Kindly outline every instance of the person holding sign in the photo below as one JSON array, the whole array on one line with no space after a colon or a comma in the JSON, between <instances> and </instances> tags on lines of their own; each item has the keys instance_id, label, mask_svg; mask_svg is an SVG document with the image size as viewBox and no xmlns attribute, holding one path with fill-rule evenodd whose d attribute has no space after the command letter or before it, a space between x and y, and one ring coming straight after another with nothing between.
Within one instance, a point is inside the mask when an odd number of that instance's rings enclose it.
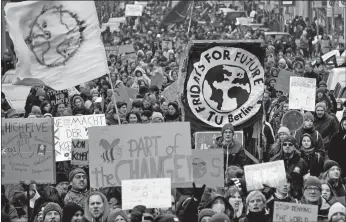
<instances>
[{"instance_id":1,"label":"person holding sign","mask_svg":"<svg viewBox=\"0 0 346 222\"><path fill-rule=\"evenodd\" d=\"M97 222L103 222L107 221L107 217L110 211L109 205L107 199L103 193L96 191L94 191L87 197L85 207L85 217L88 221Z\"/></svg>"},{"instance_id":2,"label":"person holding sign","mask_svg":"<svg viewBox=\"0 0 346 222\"><path fill-rule=\"evenodd\" d=\"M269 222L270 218L269 214L267 214L265 209L266 205L266 199L264 195L259 191L257 190L253 190L255 191L250 192L247 197L246 200L246 206L248 210L248 214L243 218L240 219L239 222Z\"/></svg>"},{"instance_id":3,"label":"person holding sign","mask_svg":"<svg viewBox=\"0 0 346 222\"><path fill-rule=\"evenodd\" d=\"M69 180L72 186L71 190L69 190L64 199L64 203L66 204L69 202L73 202L83 207L84 202L88 195L87 184L88 183L87 176L84 170L80 168L75 168L77 169L72 170L69 175Z\"/></svg>"},{"instance_id":4,"label":"person holding sign","mask_svg":"<svg viewBox=\"0 0 346 222\"><path fill-rule=\"evenodd\" d=\"M233 135L234 137L234 126L230 123L226 123L222 128L221 132L221 136L217 138L215 144L210 148L215 149L220 148L224 149L224 171L226 170L228 166L235 165L240 166L241 168L245 165L246 161L246 157L244 149L242 145L238 141L234 140Z\"/></svg>"}]
</instances>

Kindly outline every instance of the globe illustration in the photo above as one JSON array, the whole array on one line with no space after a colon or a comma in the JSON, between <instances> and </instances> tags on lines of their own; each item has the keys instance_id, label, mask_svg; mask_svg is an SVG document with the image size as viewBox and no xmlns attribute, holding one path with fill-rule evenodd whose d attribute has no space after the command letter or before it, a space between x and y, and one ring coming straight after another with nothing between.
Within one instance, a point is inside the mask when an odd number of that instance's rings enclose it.
<instances>
[{"instance_id":1,"label":"globe illustration","mask_svg":"<svg viewBox=\"0 0 346 222\"><path fill-rule=\"evenodd\" d=\"M238 66L228 65L219 65L210 69L207 73L203 82L202 92L206 101L210 108L211 108L217 112L222 113L230 112L242 106L248 99L251 93L251 85L246 71Z\"/></svg>"}]
</instances>

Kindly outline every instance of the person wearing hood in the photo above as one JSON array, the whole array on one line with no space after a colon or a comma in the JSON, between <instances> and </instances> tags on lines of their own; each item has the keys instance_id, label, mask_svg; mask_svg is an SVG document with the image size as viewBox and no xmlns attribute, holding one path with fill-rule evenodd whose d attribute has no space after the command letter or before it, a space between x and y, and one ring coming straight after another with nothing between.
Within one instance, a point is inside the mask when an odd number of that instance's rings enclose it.
<instances>
[{"instance_id":1,"label":"person wearing hood","mask_svg":"<svg viewBox=\"0 0 346 222\"><path fill-rule=\"evenodd\" d=\"M239 222L269 222L271 218L270 219L270 215L266 212L266 199L264 195L259 191L258 190L254 190L249 193L246 199L246 207L248 212L246 216L245 217L240 219Z\"/></svg>"},{"instance_id":2,"label":"person wearing hood","mask_svg":"<svg viewBox=\"0 0 346 222\"><path fill-rule=\"evenodd\" d=\"M346 222L346 210L345 206L338 202L334 204L333 204L329 210L328 217L328 222Z\"/></svg>"},{"instance_id":3,"label":"person wearing hood","mask_svg":"<svg viewBox=\"0 0 346 222\"><path fill-rule=\"evenodd\" d=\"M226 123L222 128L220 137L216 138L215 144L211 147L214 148L222 148L224 151L224 172L229 166L234 165L236 165L242 168L245 165L246 161L246 157L244 149L242 145L242 144L235 140L234 139L234 126L230 123Z\"/></svg>"},{"instance_id":4,"label":"person wearing hood","mask_svg":"<svg viewBox=\"0 0 346 222\"><path fill-rule=\"evenodd\" d=\"M301 152L301 156L305 161L308 165L309 173L312 176L318 176L323 172L323 168L324 158L323 159L324 154L319 153L321 152L316 152L315 147L316 146L312 143L314 142L310 134L306 133L301 136L299 150Z\"/></svg>"},{"instance_id":5,"label":"person wearing hood","mask_svg":"<svg viewBox=\"0 0 346 222\"><path fill-rule=\"evenodd\" d=\"M318 206L318 222L324 222L327 217L329 208L329 204L327 202L322 196L321 194L322 190L321 182L318 178L313 176L309 176L305 181L303 188L303 196L301 200L301 204L305 204L316 205Z\"/></svg>"},{"instance_id":6,"label":"person wearing hood","mask_svg":"<svg viewBox=\"0 0 346 222\"><path fill-rule=\"evenodd\" d=\"M231 185L226 192L225 197L225 198L231 205L234 210L234 213L233 218L229 218L233 221L231 222L238 222L240 218L244 217L245 215L244 196L243 192L239 189L237 185Z\"/></svg>"},{"instance_id":7,"label":"person wearing hood","mask_svg":"<svg viewBox=\"0 0 346 222\"><path fill-rule=\"evenodd\" d=\"M325 156L325 147L321 134L315 129L314 124L314 117L311 112L305 112L303 116L304 121L303 122L303 126L294 132L293 134L298 142L300 140L302 136L302 135L306 134L306 133L310 135L312 139L312 144L314 144L315 152L316 152L320 153L324 160Z\"/></svg>"},{"instance_id":8,"label":"person wearing hood","mask_svg":"<svg viewBox=\"0 0 346 222\"><path fill-rule=\"evenodd\" d=\"M218 194L214 195L211 195L211 196L208 203L202 208L207 209L211 209L216 213L222 213L226 214L229 218L233 218L234 214L234 210L229 202L222 196Z\"/></svg>"},{"instance_id":9,"label":"person wearing hood","mask_svg":"<svg viewBox=\"0 0 346 222\"><path fill-rule=\"evenodd\" d=\"M64 206L62 213L63 214L62 218L62 222L84 222L84 209L76 203L70 202Z\"/></svg>"},{"instance_id":10,"label":"person wearing hood","mask_svg":"<svg viewBox=\"0 0 346 222\"><path fill-rule=\"evenodd\" d=\"M293 136L289 136L283 140L282 145L282 151L271 159L270 162L274 161L283 160L284 162L286 173L294 175L293 181L292 181L291 185L292 189L292 193L291 191L293 197L299 199L301 196L301 188L303 184L303 176L308 173L308 167L306 163L301 157L298 151L297 150L298 147L296 139Z\"/></svg>"},{"instance_id":11,"label":"person wearing hood","mask_svg":"<svg viewBox=\"0 0 346 222\"><path fill-rule=\"evenodd\" d=\"M179 109L178 104L174 102L170 102L168 105L168 113L165 115L164 120L165 118L165 122L180 122L181 120L180 112Z\"/></svg>"},{"instance_id":12,"label":"person wearing hood","mask_svg":"<svg viewBox=\"0 0 346 222\"><path fill-rule=\"evenodd\" d=\"M346 116L345 116L341 119L340 123L340 127L338 132L334 134L331 138L328 152L329 156L330 159L335 161L339 164L342 174L342 178L346 177L346 163L345 159L346 155L346 148L345 150L346 144Z\"/></svg>"},{"instance_id":13,"label":"person wearing hood","mask_svg":"<svg viewBox=\"0 0 346 222\"><path fill-rule=\"evenodd\" d=\"M331 103L329 110L330 108L330 112L336 114L337 110L337 103L334 95L332 91L330 91L327 89L327 85L326 81L321 81L319 84L319 89L323 89L325 93L325 95L327 99L327 101L330 101L330 105Z\"/></svg>"},{"instance_id":14,"label":"person wearing hood","mask_svg":"<svg viewBox=\"0 0 346 222\"><path fill-rule=\"evenodd\" d=\"M85 218L90 222L105 222L107 221L107 217L110 211L109 204L105 195L100 192L96 191L92 191L86 199L84 206Z\"/></svg>"},{"instance_id":15,"label":"person wearing hood","mask_svg":"<svg viewBox=\"0 0 346 222\"><path fill-rule=\"evenodd\" d=\"M130 220L126 213L122 210L114 210L116 211L112 211L108 214L107 221L108 222L130 222Z\"/></svg>"},{"instance_id":16,"label":"person wearing hood","mask_svg":"<svg viewBox=\"0 0 346 222\"><path fill-rule=\"evenodd\" d=\"M326 91L325 88L318 88L316 91L316 100L315 104L317 104L321 102L324 102L326 104L327 108L327 112L330 113L332 112L330 111L336 109L333 107L332 102L329 96L328 96Z\"/></svg>"},{"instance_id":17,"label":"person wearing hood","mask_svg":"<svg viewBox=\"0 0 346 222\"><path fill-rule=\"evenodd\" d=\"M69 175L69 181L72 186L73 187L69 190L64 199L64 203L66 204L69 202L73 202L81 206L83 206L83 204L89 193L87 189L88 182L86 173L83 169L79 168L76 168L70 172Z\"/></svg>"},{"instance_id":18,"label":"person wearing hood","mask_svg":"<svg viewBox=\"0 0 346 222\"><path fill-rule=\"evenodd\" d=\"M62 210L60 206L56 203L50 202L44 207L42 215L43 217L43 221L46 222L60 222L62 218Z\"/></svg>"},{"instance_id":19,"label":"person wearing hood","mask_svg":"<svg viewBox=\"0 0 346 222\"><path fill-rule=\"evenodd\" d=\"M216 213L211 209L202 209L198 214L198 222L210 222L211 217Z\"/></svg>"},{"instance_id":20,"label":"person wearing hood","mask_svg":"<svg viewBox=\"0 0 346 222\"><path fill-rule=\"evenodd\" d=\"M72 115L74 116L79 114L83 115L87 115L91 114L85 106L84 103L84 101L81 96L77 95L76 95L71 98L72 102Z\"/></svg>"},{"instance_id":21,"label":"person wearing hood","mask_svg":"<svg viewBox=\"0 0 346 222\"><path fill-rule=\"evenodd\" d=\"M343 186L343 181L341 175L341 171L340 167L338 163L332 160L327 160L324 164L324 172L322 175L322 179L327 182L331 185L333 195L336 197L342 197L346 196L346 189L344 185Z\"/></svg>"},{"instance_id":22,"label":"person wearing hood","mask_svg":"<svg viewBox=\"0 0 346 222\"><path fill-rule=\"evenodd\" d=\"M277 138L274 144L273 145L272 144L268 153L268 157L271 158L276 155L282 151L282 141L290 135L291 135L290 131L287 127L283 126L281 126L278 131L277 134Z\"/></svg>"},{"instance_id":23,"label":"person wearing hood","mask_svg":"<svg viewBox=\"0 0 346 222\"><path fill-rule=\"evenodd\" d=\"M317 131L321 134L327 153L328 151L330 140L333 135L334 134L338 132L339 128L339 124L337 120L333 117L327 113L327 108L325 103L321 102L316 104L315 109L316 117L314 123L315 126Z\"/></svg>"}]
</instances>

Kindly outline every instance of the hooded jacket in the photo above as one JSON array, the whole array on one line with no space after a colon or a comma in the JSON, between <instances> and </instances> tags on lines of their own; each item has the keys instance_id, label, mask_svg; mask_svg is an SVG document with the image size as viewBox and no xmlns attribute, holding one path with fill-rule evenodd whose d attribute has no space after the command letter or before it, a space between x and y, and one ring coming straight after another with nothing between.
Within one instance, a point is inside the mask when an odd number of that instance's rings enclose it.
<instances>
[{"instance_id":1,"label":"hooded jacket","mask_svg":"<svg viewBox=\"0 0 346 222\"><path fill-rule=\"evenodd\" d=\"M300 129L296 130L293 134L297 141L300 141L303 134L307 134L306 133L310 135L312 139L312 143L313 143L315 148L315 152L320 153L323 158L325 157L325 149L321 134L316 130L314 126L311 128L305 128L303 125Z\"/></svg>"},{"instance_id":2,"label":"hooded jacket","mask_svg":"<svg viewBox=\"0 0 346 222\"><path fill-rule=\"evenodd\" d=\"M212 148L223 148L224 150L224 170L228 169L226 168L232 165L236 165L242 168L245 165L246 161L246 157L245 152L242 146L238 141L234 140L231 143L227 144L223 144L223 137L221 136L217 138L216 137L216 141ZM228 153L228 158L227 156Z\"/></svg>"},{"instance_id":3,"label":"hooded jacket","mask_svg":"<svg viewBox=\"0 0 346 222\"><path fill-rule=\"evenodd\" d=\"M300 154L302 159L307 163L310 175L313 176L319 177L320 175L323 171L324 158L323 157L319 152L316 152L314 141L310 134L303 134L300 139ZM311 141L311 145L310 148L306 149L303 148L302 144L302 140L304 136L305 136L309 137Z\"/></svg>"},{"instance_id":4,"label":"hooded jacket","mask_svg":"<svg viewBox=\"0 0 346 222\"><path fill-rule=\"evenodd\" d=\"M97 195L98 195L102 198L104 207L104 211L102 216L100 220L98 222L106 222L107 221L107 217L110 211L110 209L108 201L106 197L103 193L96 191L94 191L90 193L84 202L84 217L90 222L97 222L93 217L92 216L89 210L89 200L90 196Z\"/></svg>"},{"instance_id":5,"label":"hooded jacket","mask_svg":"<svg viewBox=\"0 0 346 222\"><path fill-rule=\"evenodd\" d=\"M72 103L71 101L72 115L74 116L79 114L83 115L87 115L91 114L89 110L85 107L85 103L83 99L78 95L76 95L71 98ZM75 101L76 99L80 99L82 103L82 106L80 108L75 106Z\"/></svg>"},{"instance_id":6,"label":"hooded jacket","mask_svg":"<svg viewBox=\"0 0 346 222\"><path fill-rule=\"evenodd\" d=\"M214 195L216 196L212 196L210 200L205 206L204 208L212 209L212 206L214 202L218 199L222 199L225 204L225 213L229 218L233 218L234 212L234 210L229 202L229 201L226 200L223 196L219 195Z\"/></svg>"},{"instance_id":7,"label":"hooded jacket","mask_svg":"<svg viewBox=\"0 0 346 222\"><path fill-rule=\"evenodd\" d=\"M333 134L338 132L339 129L337 120L333 117L331 116L327 113L325 113L322 117L322 118L315 117L314 126L315 126L317 131L321 134L323 141L324 145L325 143L325 147L328 151L330 140Z\"/></svg>"},{"instance_id":8,"label":"hooded jacket","mask_svg":"<svg viewBox=\"0 0 346 222\"><path fill-rule=\"evenodd\" d=\"M346 116L345 116L340 120L340 125L339 132L334 134L331 138L329 146L329 158L332 160L336 161L339 165L343 174L343 177L346 177L346 163L345 159L346 155L346 129L342 126L342 122L346 120Z\"/></svg>"}]
</instances>

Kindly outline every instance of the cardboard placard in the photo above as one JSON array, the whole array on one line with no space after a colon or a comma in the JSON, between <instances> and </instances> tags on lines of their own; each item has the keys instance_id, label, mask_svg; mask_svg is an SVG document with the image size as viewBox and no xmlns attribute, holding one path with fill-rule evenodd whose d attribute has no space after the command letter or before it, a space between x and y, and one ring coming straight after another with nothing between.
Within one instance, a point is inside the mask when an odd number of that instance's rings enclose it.
<instances>
[{"instance_id":1,"label":"cardboard placard","mask_svg":"<svg viewBox=\"0 0 346 222\"><path fill-rule=\"evenodd\" d=\"M133 44L125 44L127 45L123 45L119 46L118 51L119 54L125 54L123 53L127 54L125 53L131 53L135 52L135 50L133 46Z\"/></svg>"},{"instance_id":2,"label":"cardboard placard","mask_svg":"<svg viewBox=\"0 0 346 222\"><path fill-rule=\"evenodd\" d=\"M144 7L143 5L127 4L126 5L125 14L126 18L128 16L142 16L143 7Z\"/></svg>"},{"instance_id":3,"label":"cardboard placard","mask_svg":"<svg viewBox=\"0 0 346 222\"><path fill-rule=\"evenodd\" d=\"M49 101L52 106L56 106L60 104L69 104L69 96L67 88L66 90L48 90L47 94L48 98Z\"/></svg>"},{"instance_id":4,"label":"cardboard placard","mask_svg":"<svg viewBox=\"0 0 346 222\"><path fill-rule=\"evenodd\" d=\"M318 206L316 205L302 204L283 202L279 202L275 201L274 204L273 221L278 222L295 221L314 222L318 221Z\"/></svg>"},{"instance_id":5,"label":"cardboard placard","mask_svg":"<svg viewBox=\"0 0 346 222\"><path fill-rule=\"evenodd\" d=\"M72 138L71 163L71 164L76 165L83 165L87 166L89 163L89 143L88 139Z\"/></svg>"},{"instance_id":6,"label":"cardboard placard","mask_svg":"<svg viewBox=\"0 0 346 222\"><path fill-rule=\"evenodd\" d=\"M89 128L89 146L93 148L89 150L90 154L89 168L90 170L90 185L95 188L102 187L120 186L122 180L152 178L162 178L171 177L173 187L179 187L179 183L192 182L191 153L190 122L172 122L174 123L144 124L130 124L114 126L100 127L93 127Z\"/></svg>"},{"instance_id":7,"label":"cardboard placard","mask_svg":"<svg viewBox=\"0 0 346 222\"><path fill-rule=\"evenodd\" d=\"M125 102L127 105L127 109L128 111L131 110L132 106L132 102L129 96L127 88L122 82L118 82L114 87L114 92L113 96L114 96L116 101L119 102Z\"/></svg>"},{"instance_id":8,"label":"cardboard placard","mask_svg":"<svg viewBox=\"0 0 346 222\"><path fill-rule=\"evenodd\" d=\"M281 69L278 75L278 76L275 87L276 90L281 91L285 94L288 94L289 92L290 77L293 76L299 76L292 72L282 69Z\"/></svg>"},{"instance_id":9,"label":"cardboard placard","mask_svg":"<svg viewBox=\"0 0 346 222\"><path fill-rule=\"evenodd\" d=\"M53 133L53 122L51 118L31 118L27 119L21 118L15 119L2 119L1 128L1 132L2 136L1 141L1 174L1 184L17 184L23 181L27 184L31 181L36 181L36 183L55 183L56 179L54 156Z\"/></svg>"},{"instance_id":10,"label":"cardboard placard","mask_svg":"<svg viewBox=\"0 0 346 222\"><path fill-rule=\"evenodd\" d=\"M106 54L108 60L110 60L109 56L111 55L109 54L117 55L119 50L118 51L118 47L116 46L105 46Z\"/></svg>"},{"instance_id":11,"label":"cardboard placard","mask_svg":"<svg viewBox=\"0 0 346 222\"><path fill-rule=\"evenodd\" d=\"M126 89L128 93L129 98L133 99L137 99L136 98L139 93L138 89L133 88L129 87L126 87Z\"/></svg>"},{"instance_id":12,"label":"cardboard placard","mask_svg":"<svg viewBox=\"0 0 346 222\"><path fill-rule=\"evenodd\" d=\"M171 207L171 178L160 178L156 179L147 179L129 180L125 180L121 181L122 189L122 210L128 210L132 209L136 206L141 205L146 206L146 208L167 208Z\"/></svg>"},{"instance_id":13,"label":"cardboard placard","mask_svg":"<svg viewBox=\"0 0 346 222\"><path fill-rule=\"evenodd\" d=\"M247 189L249 191L253 190L262 189L263 188L263 184L265 184L271 187L278 187L278 184L282 182L282 181L286 181L286 174L283 160L279 160L279 161L249 165L244 166L244 170Z\"/></svg>"},{"instance_id":14,"label":"cardboard placard","mask_svg":"<svg viewBox=\"0 0 346 222\"><path fill-rule=\"evenodd\" d=\"M221 132L211 131L207 131L205 132L196 132L195 135L195 149L208 149L212 147L215 143L217 138L221 136ZM243 140L244 142L243 135L243 131L235 131L234 134L234 139L243 145Z\"/></svg>"},{"instance_id":15,"label":"cardboard placard","mask_svg":"<svg viewBox=\"0 0 346 222\"><path fill-rule=\"evenodd\" d=\"M290 78L290 82L289 105L289 109L296 109L300 110L301 109L309 111L315 111L315 107L316 87L316 80L317 79L292 76Z\"/></svg>"},{"instance_id":16,"label":"cardboard placard","mask_svg":"<svg viewBox=\"0 0 346 222\"><path fill-rule=\"evenodd\" d=\"M54 117L54 131L56 159L57 162L62 161L71 160L72 138L77 138L88 139L88 127L95 126L106 126L105 115L103 114L99 114L97 115L70 116L62 117Z\"/></svg>"},{"instance_id":17,"label":"cardboard placard","mask_svg":"<svg viewBox=\"0 0 346 222\"><path fill-rule=\"evenodd\" d=\"M177 102L179 98L179 93L178 88L177 81L176 81L170 85L164 89L164 90L161 95L162 95L163 99L164 97L166 101L171 102Z\"/></svg>"},{"instance_id":18,"label":"cardboard placard","mask_svg":"<svg viewBox=\"0 0 346 222\"><path fill-rule=\"evenodd\" d=\"M224 172L223 168L224 164L224 153L223 149L218 149L200 150L194 149L196 150L192 150L192 158L193 178L195 183L201 186L205 184L209 187L216 188L220 187L224 187Z\"/></svg>"}]
</instances>

